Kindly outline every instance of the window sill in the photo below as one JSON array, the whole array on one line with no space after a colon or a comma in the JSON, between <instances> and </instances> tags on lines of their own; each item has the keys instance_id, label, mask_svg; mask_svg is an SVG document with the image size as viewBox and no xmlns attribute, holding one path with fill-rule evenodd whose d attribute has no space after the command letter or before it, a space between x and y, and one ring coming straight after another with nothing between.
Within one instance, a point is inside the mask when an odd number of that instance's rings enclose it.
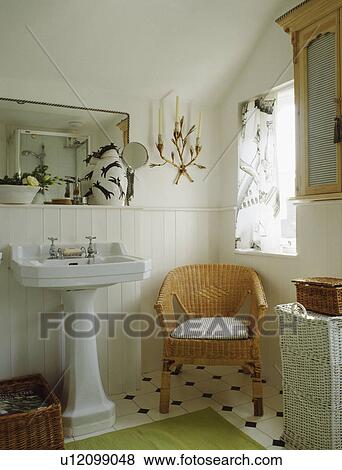
<instances>
[{"instance_id":1,"label":"window sill","mask_svg":"<svg viewBox=\"0 0 342 470\"><path fill-rule=\"evenodd\" d=\"M268 257L289 258L295 258L299 255L296 253L291 254L289 253L277 253L265 252L257 250L249 249L236 249L235 248L234 253L239 255L260 256Z\"/></svg>"},{"instance_id":2,"label":"window sill","mask_svg":"<svg viewBox=\"0 0 342 470\"><path fill-rule=\"evenodd\" d=\"M318 201L337 200L341 200L342 198L342 192L337 192L339 193L328 193L322 194L302 195L295 196L288 199L291 201L297 202Z\"/></svg>"}]
</instances>

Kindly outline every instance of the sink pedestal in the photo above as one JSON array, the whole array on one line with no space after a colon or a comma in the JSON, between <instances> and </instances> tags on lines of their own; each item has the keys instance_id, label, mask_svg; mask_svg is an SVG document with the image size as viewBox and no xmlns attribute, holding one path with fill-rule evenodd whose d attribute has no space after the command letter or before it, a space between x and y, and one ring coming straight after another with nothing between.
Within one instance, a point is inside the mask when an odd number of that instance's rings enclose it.
<instances>
[{"instance_id":1,"label":"sink pedestal","mask_svg":"<svg viewBox=\"0 0 342 470\"><path fill-rule=\"evenodd\" d=\"M94 302L97 288L114 285L120 283L141 281L151 276L151 260L128 255L125 245L120 242L97 243L97 253L89 265L87 259L83 257L57 259L51 258L49 245L20 245L11 247L11 269L21 285L31 288L44 288L62 291L65 316L65 344L66 348L63 399L63 423L66 436L76 436L108 429L115 423L115 405L105 396L99 370L94 322L88 321L96 318L94 314ZM72 247L82 249L83 243L74 243ZM65 244L58 246L62 250L69 247ZM75 330L78 335L72 334ZM76 317L77 312L81 317Z\"/></svg>"},{"instance_id":2,"label":"sink pedestal","mask_svg":"<svg viewBox=\"0 0 342 470\"><path fill-rule=\"evenodd\" d=\"M104 392L99 370L96 339L94 328L94 323L88 320L94 316L94 304L96 289L61 291L65 315L65 370L62 402L63 406L63 424L65 436L77 436L110 428L115 422L115 404L107 398Z\"/></svg>"}]
</instances>

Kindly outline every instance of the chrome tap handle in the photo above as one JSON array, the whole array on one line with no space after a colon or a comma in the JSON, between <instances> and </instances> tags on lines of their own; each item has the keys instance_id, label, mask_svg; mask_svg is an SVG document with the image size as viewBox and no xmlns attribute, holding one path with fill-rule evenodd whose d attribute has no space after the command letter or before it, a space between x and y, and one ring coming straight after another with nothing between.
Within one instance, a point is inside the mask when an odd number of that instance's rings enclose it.
<instances>
[{"instance_id":1,"label":"chrome tap handle","mask_svg":"<svg viewBox=\"0 0 342 470\"><path fill-rule=\"evenodd\" d=\"M85 238L89 240L89 244L87 250L87 254L88 258L94 257L95 253L96 255L97 253L94 246L93 241L94 239L95 241L96 237L90 236L86 236Z\"/></svg>"},{"instance_id":2,"label":"chrome tap handle","mask_svg":"<svg viewBox=\"0 0 342 470\"><path fill-rule=\"evenodd\" d=\"M54 242L58 240L58 238L54 237L48 237L48 240L51 241L51 245L49 249L49 252L50 258L54 259L58 257L58 251L54 243Z\"/></svg>"}]
</instances>

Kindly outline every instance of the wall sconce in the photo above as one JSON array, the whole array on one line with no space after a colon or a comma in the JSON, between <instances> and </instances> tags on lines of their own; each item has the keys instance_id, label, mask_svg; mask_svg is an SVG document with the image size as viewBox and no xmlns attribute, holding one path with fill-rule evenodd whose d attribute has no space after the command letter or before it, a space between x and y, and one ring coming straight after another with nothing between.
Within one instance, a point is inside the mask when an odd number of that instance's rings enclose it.
<instances>
[{"instance_id":1,"label":"wall sconce","mask_svg":"<svg viewBox=\"0 0 342 470\"><path fill-rule=\"evenodd\" d=\"M176 117L175 124L171 141L175 148L171 153L169 158L165 157L163 152L164 148L164 140L163 136L164 132L164 114L163 105L160 106L159 111L159 120L158 139L156 146L163 163L150 164L150 168L157 167L161 167L169 164L177 169L177 174L174 183L178 185L181 176L186 176L190 183L194 181L188 172L188 167L195 166L200 169L205 169L206 167L197 163L196 161L200 153L202 148L200 140L202 121L202 114L199 112L196 141L195 146L189 145L189 138L196 128L194 124L186 133L184 130L184 115L180 119L179 106L179 98L177 95L176 102Z\"/></svg>"}]
</instances>

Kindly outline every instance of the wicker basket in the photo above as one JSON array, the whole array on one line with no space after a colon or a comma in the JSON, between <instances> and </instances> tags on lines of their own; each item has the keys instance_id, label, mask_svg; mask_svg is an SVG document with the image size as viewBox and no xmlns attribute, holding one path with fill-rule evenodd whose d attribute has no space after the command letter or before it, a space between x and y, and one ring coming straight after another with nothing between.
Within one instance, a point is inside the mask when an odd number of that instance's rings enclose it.
<instances>
[{"instance_id":1,"label":"wicker basket","mask_svg":"<svg viewBox=\"0 0 342 470\"><path fill-rule=\"evenodd\" d=\"M297 302L301 303L309 310L327 315L335 316L342 315L342 279L318 277L313 278L299 279L291 281L295 283L297 291Z\"/></svg>"},{"instance_id":2,"label":"wicker basket","mask_svg":"<svg viewBox=\"0 0 342 470\"><path fill-rule=\"evenodd\" d=\"M284 432L282 437L286 444L286 448L294 450L299 449L342 449L342 317L332 317L312 312L303 312L292 304L276 306L276 312L279 320L283 386L284 412Z\"/></svg>"},{"instance_id":3,"label":"wicker basket","mask_svg":"<svg viewBox=\"0 0 342 470\"><path fill-rule=\"evenodd\" d=\"M60 449L64 449L64 442L61 415L61 406L58 399L45 380L40 374L16 378L9 380L0 382L0 393L15 393L31 391L40 396L44 401L44 407L31 411L0 416L0 449L43 449L47 450Z\"/></svg>"}]
</instances>

